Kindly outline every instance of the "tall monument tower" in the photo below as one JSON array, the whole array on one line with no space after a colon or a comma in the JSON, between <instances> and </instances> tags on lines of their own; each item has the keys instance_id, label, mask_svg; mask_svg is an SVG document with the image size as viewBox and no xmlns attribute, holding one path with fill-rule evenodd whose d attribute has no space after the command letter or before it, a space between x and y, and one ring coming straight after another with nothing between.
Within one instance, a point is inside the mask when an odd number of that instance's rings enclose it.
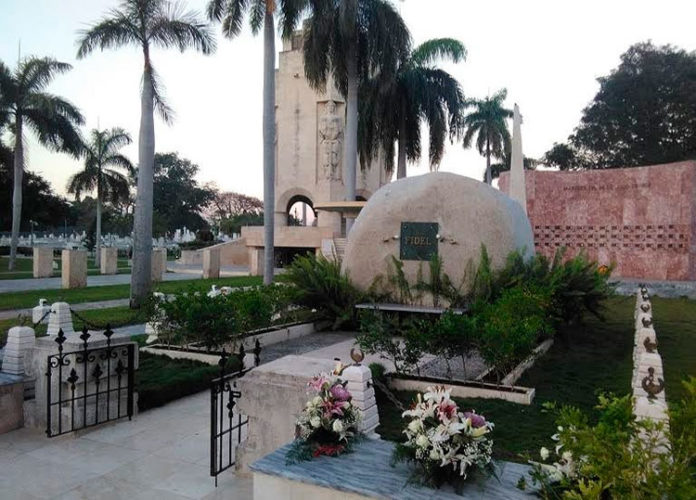
<instances>
[{"instance_id":1,"label":"tall monument tower","mask_svg":"<svg viewBox=\"0 0 696 500\"><path fill-rule=\"evenodd\" d=\"M300 201L313 208L315 204L343 201L345 196L343 165L343 152L345 121L345 101L330 79L325 92L318 92L311 88L305 78L302 47L303 35L298 32L291 39L283 42L283 49L279 55L279 67L276 72L276 128L275 227L288 225L288 215L293 204ZM383 161L380 157L364 170L358 166L356 191L359 199L367 200L379 187L388 182ZM316 223L319 227L332 228L335 237L342 236L343 226L340 213L319 211Z\"/></svg>"}]
</instances>

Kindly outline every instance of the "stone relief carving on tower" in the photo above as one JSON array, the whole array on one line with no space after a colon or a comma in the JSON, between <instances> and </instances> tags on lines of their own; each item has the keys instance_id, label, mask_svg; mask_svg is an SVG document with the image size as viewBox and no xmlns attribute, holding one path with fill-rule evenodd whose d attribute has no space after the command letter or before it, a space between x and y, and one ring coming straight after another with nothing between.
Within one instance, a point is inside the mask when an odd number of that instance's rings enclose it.
<instances>
[{"instance_id":1,"label":"stone relief carving on tower","mask_svg":"<svg viewBox=\"0 0 696 500\"><path fill-rule=\"evenodd\" d=\"M341 160L343 137L343 121L336 111L336 102L332 100L326 101L324 113L319 122L320 153L319 158L322 173L324 178L330 180L341 180Z\"/></svg>"}]
</instances>

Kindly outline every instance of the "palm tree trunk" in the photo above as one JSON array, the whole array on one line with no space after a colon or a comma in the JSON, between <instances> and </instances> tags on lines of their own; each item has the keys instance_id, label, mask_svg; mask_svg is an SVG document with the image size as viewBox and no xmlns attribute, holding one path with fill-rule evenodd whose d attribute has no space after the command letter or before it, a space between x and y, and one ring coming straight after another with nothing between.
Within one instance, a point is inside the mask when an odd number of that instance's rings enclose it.
<instances>
[{"instance_id":1,"label":"palm tree trunk","mask_svg":"<svg viewBox=\"0 0 696 500\"><path fill-rule=\"evenodd\" d=\"M101 179L98 179L97 184L97 195L96 218L96 226L95 265L98 268L100 268L101 260L101 229L102 207L102 198Z\"/></svg>"},{"instance_id":2,"label":"palm tree trunk","mask_svg":"<svg viewBox=\"0 0 696 500\"><path fill-rule=\"evenodd\" d=\"M275 178L275 50L275 38L274 17L272 7L272 2L268 2L268 7L266 11L264 22L264 61L263 106L263 149L264 191L264 285L273 283L275 262L274 255L274 218L275 192L274 188Z\"/></svg>"},{"instance_id":3,"label":"palm tree trunk","mask_svg":"<svg viewBox=\"0 0 696 500\"><path fill-rule=\"evenodd\" d=\"M343 163L345 184L346 201L354 201L356 197L357 140L358 126L358 86L357 53L354 46L347 50L347 86L345 139L344 144L344 159ZM346 235L348 234L354 220L349 218L346 222Z\"/></svg>"},{"instance_id":4,"label":"palm tree trunk","mask_svg":"<svg viewBox=\"0 0 696 500\"><path fill-rule=\"evenodd\" d=\"M153 178L155 143L153 109L154 111L153 93L149 55L149 50L145 49L145 62L141 100L141 118L139 136L139 163L137 181L137 190L134 214L134 238L130 304L132 308L139 307L146 300L151 288L152 229L153 193Z\"/></svg>"},{"instance_id":5,"label":"palm tree trunk","mask_svg":"<svg viewBox=\"0 0 696 500\"><path fill-rule=\"evenodd\" d=\"M17 116L16 121L14 159L13 195L12 208L12 217L11 240L10 257L8 267L10 271L14 270L17 250L21 219L22 199L22 184L24 161L22 134L22 128L23 122L21 116Z\"/></svg>"},{"instance_id":6,"label":"palm tree trunk","mask_svg":"<svg viewBox=\"0 0 696 500\"><path fill-rule=\"evenodd\" d=\"M489 185L493 184L492 183L491 166L490 157L491 153L490 152L490 145L489 138L487 135L486 142L486 157L487 161L486 166L486 176L485 174L486 182Z\"/></svg>"},{"instance_id":7,"label":"palm tree trunk","mask_svg":"<svg viewBox=\"0 0 696 500\"><path fill-rule=\"evenodd\" d=\"M405 106L402 105L402 116L400 120L398 142L398 150L397 173L397 179L405 178L406 176L406 122L404 114L405 112Z\"/></svg>"}]
</instances>

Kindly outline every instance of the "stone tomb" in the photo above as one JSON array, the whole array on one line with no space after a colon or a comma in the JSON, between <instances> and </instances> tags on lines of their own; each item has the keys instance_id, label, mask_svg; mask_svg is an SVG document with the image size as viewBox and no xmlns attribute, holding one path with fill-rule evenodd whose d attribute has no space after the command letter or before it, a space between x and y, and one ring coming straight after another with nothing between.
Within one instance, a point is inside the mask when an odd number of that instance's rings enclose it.
<instances>
[{"instance_id":1,"label":"stone tomb","mask_svg":"<svg viewBox=\"0 0 696 500\"><path fill-rule=\"evenodd\" d=\"M161 282L163 279L166 272L167 251L163 248L156 248L152 250L151 265L151 270L152 276L151 278L153 282Z\"/></svg>"},{"instance_id":2,"label":"stone tomb","mask_svg":"<svg viewBox=\"0 0 696 500\"><path fill-rule=\"evenodd\" d=\"M203 254L203 279L220 278L220 250L216 248L204 249Z\"/></svg>"},{"instance_id":3,"label":"stone tomb","mask_svg":"<svg viewBox=\"0 0 696 500\"><path fill-rule=\"evenodd\" d=\"M62 288L78 288L87 286L87 252L83 250L72 250L66 249L62 251Z\"/></svg>"},{"instance_id":4,"label":"stone tomb","mask_svg":"<svg viewBox=\"0 0 696 500\"><path fill-rule=\"evenodd\" d=\"M357 286L366 291L378 276L386 277L393 258L403 262L403 271L410 284L415 284L419 275L428 280L428 261L436 255L442 260L443 270L457 287L464 282L463 292L467 291L470 280L480 259L482 244L486 247L493 268L503 267L509 253L519 249L527 256L532 255L534 245L531 227L520 205L499 191L473 179L449 173L440 172L402 179L382 187L367 203L360 213L348 237L343 267Z\"/></svg>"},{"instance_id":5,"label":"stone tomb","mask_svg":"<svg viewBox=\"0 0 696 500\"><path fill-rule=\"evenodd\" d=\"M53 248L47 247L33 247L33 278L42 278L51 277L53 272Z\"/></svg>"},{"instance_id":6,"label":"stone tomb","mask_svg":"<svg viewBox=\"0 0 696 500\"><path fill-rule=\"evenodd\" d=\"M101 256L100 271L102 275L112 275L117 274L118 270L117 259L118 249L115 247L101 247Z\"/></svg>"}]
</instances>

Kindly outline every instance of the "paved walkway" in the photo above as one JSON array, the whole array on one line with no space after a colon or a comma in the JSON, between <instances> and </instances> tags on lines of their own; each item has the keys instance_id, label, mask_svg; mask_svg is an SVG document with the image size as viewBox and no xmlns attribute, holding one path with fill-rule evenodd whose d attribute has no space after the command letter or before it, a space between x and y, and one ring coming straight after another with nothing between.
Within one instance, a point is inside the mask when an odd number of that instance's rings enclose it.
<instances>
[{"instance_id":1,"label":"paved walkway","mask_svg":"<svg viewBox=\"0 0 696 500\"><path fill-rule=\"evenodd\" d=\"M0 436L0 496L3 500L66 499L132 500L147 499L209 499L246 500L252 498L252 479L239 477L231 470L221 473L217 490L209 473L209 455L210 397L208 392L202 392L139 415L130 422L126 420L106 425L91 431L84 431L77 437L67 436L49 439L39 430L21 429Z\"/></svg>"}]
</instances>

